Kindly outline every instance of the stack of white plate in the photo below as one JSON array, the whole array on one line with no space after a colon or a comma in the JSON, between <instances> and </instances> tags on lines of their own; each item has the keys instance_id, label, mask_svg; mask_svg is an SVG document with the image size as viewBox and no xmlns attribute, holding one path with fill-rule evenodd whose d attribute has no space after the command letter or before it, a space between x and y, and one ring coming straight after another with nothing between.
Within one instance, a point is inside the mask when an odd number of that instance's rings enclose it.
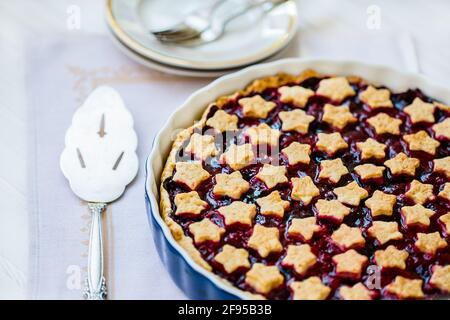
<instances>
[{"instance_id":1,"label":"stack of white plate","mask_svg":"<svg viewBox=\"0 0 450 320\"><path fill-rule=\"evenodd\" d=\"M295 1L291 0L279 5L266 14L261 8L253 9L244 15L235 19L228 25L224 36L214 42L194 47L172 44L164 44L160 42L151 34L149 30L160 30L171 26L182 20L188 13L205 4L205 0L108 0L106 7L107 19L114 41L123 52L131 58L146 66L163 72L181 75L205 77L216 77L254 63L268 59L278 53L288 44L295 34L297 27L297 10Z\"/></svg>"}]
</instances>

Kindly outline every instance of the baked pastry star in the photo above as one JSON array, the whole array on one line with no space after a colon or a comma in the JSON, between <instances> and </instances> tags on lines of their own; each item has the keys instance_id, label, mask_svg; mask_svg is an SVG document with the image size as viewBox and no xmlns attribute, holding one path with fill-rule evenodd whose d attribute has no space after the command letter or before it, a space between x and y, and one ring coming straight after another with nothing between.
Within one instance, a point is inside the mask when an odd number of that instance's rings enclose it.
<instances>
[{"instance_id":1,"label":"baked pastry star","mask_svg":"<svg viewBox=\"0 0 450 320\"><path fill-rule=\"evenodd\" d=\"M301 275L305 273L308 269L316 264L317 260L316 255L312 253L311 248L308 244L304 244L300 245L289 245L288 247L286 256L282 259L282 265L288 267L292 267L296 273Z\"/></svg>"},{"instance_id":2,"label":"baked pastry star","mask_svg":"<svg viewBox=\"0 0 450 320\"><path fill-rule=\"evenodd\" d=\"M319 277L314 276L302 281L295 281L290 284L290 288L293 293L292 300L323 300L327 298L331 292L331 288L323 284Z\"/></svg>"},{"instance_id":3,"label":"baked pastry star","mask_svg":"<svg viewBox=\"0 0 450 320\"><path fill-rule=\"evenodd\" d=\"M326 133L320 133L316 136L318 136L318 140L316 144L317 149L326 153L329 155L333 155L338 151L349 148L348 147L348 145L342 137L340 133L336 132L328 134Z\"/></svg>"},{"instance_id":4,"label":"baked pastry star","mask_svg":"<svg viewBox=\"0 0 450 320\"><path fill-rule=\"evenodd\" d=\"M415 98L412 103L404 108L404 112L408 114L413 124L421 122L430 123L434 123L435 120L434 115L434 111L435 107L433 104L425 102L419 98Z\"/></svg>"},{"instance_id":5,"label":"baked pastry star","mask_svg":"<svg viewBox=\"0 0 450 320\"><path fill-rule=\"evenodd\" d=\"M335 106L327 103L324 107L324 112L322 118L322 120L331 126L340 130L344 129L348 125L356 122L357 118L351 113L348 106L343 105L339 106Z\"/></svg>"},{"instance_id":6,"label":"baked pastry star","mask_svg":"<svg viewBox=\"0 0 450 320\"><path fill-rule=\"evenodd\" d=\"M373 158L378 159L383 159L385 156L386 145L382 143L380 143L374 139L370 138L369 138L362 142L357 142L356 144L357 148L361 153L361 157L364 161L365 160Z\"/></svg>"},{"instance_id":7,"label":"baked pastry star","mask_svg":"<svg viewBox=\"0 0 450 320\"><path fill-rule=\"evenodd\" d=\"M192 162L176 162L176 171L173 177L173 181L182 183L188 187L192 190L195 190L202 182L210 177L209 172L203 169L201 162L196 161Z\"/></svg>"},{"instance_id":8,"label":"baked pastry star","mask_svg":"<svg viewBox=\"0 0 450 320\"><path fill-rule=\"evenodd\" d=\"M436 149L439 147L440 143L432 138L423 130L416 133L403 136L403 139L408 143L410 151L422 151L434 155L436 154Z\"/></svg>"},{"instance_id":9,"label":"baked pastry star","mask_svg":"<svg viewBox=\"0 0 450 320\"><path fill-rule=\"evenodd\" d=\"M369 85L366 90L360 93L359 96L360 100L371 107L372 109L381 108L393 108L393 104L390 98L390 91L387 89L377 89L373 86Z\"/></svg>"},{"instance_id":10,"label":"baked pastry star","mask_svg":"<svg viewBox=\"0 0 450 320\"><path fill-rule=\"evenodd\" d=\"M323 160L320 165L320 169L319 178L323 178L327 179L333 183L338 183L342 176L348 174L348 170L344 165L341 159L339 157L338 159L328 160Z\"/></svg>"},{"instance_id":11,"label":"baked pastry star","mask_svg":"<svg viewBox=\"0 0 450 320\"><path fill-rule=\"evenodd\" d=\"M223 196L227 196L233 199L240 199L242 195L247 192L250 188L250 183L243 179L242 175L239 171L235 171L229 174L221 173L215 176L216 183L213 189L214 195Z\"/></svg>"},{"instance_id":12,"label":"baked pastry star","mask_svg":"<svg viewBox=\"0 0 450 320\"><path fill-rule=\"evenodd\" d=\"M347 204L353 206L358 206L361 200L362 200L368 197L368 193L364 188L360 187L356 181L353 181L345 186L337 188L336 187L333 191L336 195L339 201L345 204Z\"/></svg>"},{"instance_id":13,"label":"baked pastry star","mask_svg":"<svg viewBox=\"0 0 450 320\"><path fill-rule=\"evenodd\" d=\"M309 176L303 176L305 177L295 178L297 177L291 179L292 188L291 197L293 200L302 201L306 205L308 205L314 197L320 196L320 191Z\"/></svg>"},{"instance_id":14,"label":"baked pastry star","mask_svg":"<svg viewBox=\"0 0 450 320\"><path fill-rule=\"evenodd\" d=\"M302 144L298 142L294 141L287 147L281 150L282 153L287 157L289 165L296 165L300 163L305 164L309 164L310 160L311 149L310 145L306 144Z\"/></svg>"},{"instance_id":15,"label":"baked pastry star","mask_svg":"<svg viewBox=\"0 0 450 320\"><path fill-rule=\"evenodd\" d=\"M314 91L300 86L283 86L278 89L278 91L280 94L280 100L284 103L293 103L296 107L303 108L307 105L308 99L314 95Z\"/></svg>"},{"instance_id":16,"label":"baked pastry star","mask_svg":"<svg viewBox=\"0 0 450 320\"><path fill-rule=\"evenodd\" d=\"M350 96L354 96L355 92L345 77L334 77L332 78L320 80L319 87L316 92L317 94L328 98L334 102L339 103L346 98Z\"/></svg>"},{"instance_id":17,"label":"baked pastry star","mask_svg":"<svg viewBox=\"0 0 450 320\"><path fill-rule=\"evenodd\" d=\"M267 266L261 263L255 263L252 267L246 274L245 278L245 282L253 288L259 293L266 294L283 284L284 280L284 277L276 266Z\"/></svg>"},{"instance_id":18,"label":"baked pastry star","mask_svg":"<svg viewBox=\"0 0 450 320\"><path fill-rule=\"evenodd\" d=\"M378 113L377 115L370 118L366 121L375 129L375 132L379 135L385 134L398 135L400 134L400 125L402 124L402 120L394 118L390 116L385 113Z\"/></svg>"},{"instance_id":19,"label":"baked pastry star","mask_svg":"<svg viewBox=\"0 0 450 320\"><path fill-rule=\"evenodd\" d=\"M282 183L288 182L288 180L286 176L286 171L287 173L286 167L282 166L274 166L269 164L265 164L255 177L257 178L264 182L265 184L269 189L274 187L279 184Z\"/></svg>"},{"instance_id":20,"label":"baked pastry star","mask_svg":"<svg viewBox=\"0 0 450 320\"><path fill-rule=\"evenodd\" d=\"M439 250L447 247L448 245L445 239L441 238L439 232L435 232L431 233L418 233L417 235L417 239L415 243L415 247L421 252L426 254L435 255L437 252Z\"/></svg>"},{"instance_id":21,"label":"baked pastry star","mask_svg":"<svg viewBox=\"0 0 450 320\"><path fill-rule=\"evenodd\" d=\"M368 230L368 235L376 239L382 246L390 241L403 239L403 235L398 229L398 224L395 222L373 221L372 226Z\"/></svg>"},{"instance_id":22,"label":"baked pastry star","mask_svg":"<svg viewBox=\"0 0 450 320\"><path fill-rule=\"evenodd\" d=\"M266 258L268 256L273 253L278 253L282 251L283 247L279 239L279 230L274 227L265 227L259 224L256 224L253 229L253 232L251 236L248 241L248 246L253 249L257 251L262 258Z\"/></svg>"},{"instance_id":23,"label":"baked pastry star","mask_svg":"<svg viewBox=\"0 0 450 320\"><path fill-rule=\"evenodd\" d=\"M214 116L208 119L206 123L209 126L220 132L237 130L238 118L236 115L231 115L226 112L222 110L217 110L214 115Z\"/></svg>"},{"instance_id":24,"label":"baked pastry star","mask_svg":"<svg viewBox=\"0 0 450 320\"><path fill-rule=\"evenodd\" d=\"M248 226L252 226L254 218L256 214L256 206L253 204L248 204L241 201L234 201L229 205L218 208L218 212L224 217L225 224L228 226L235 224L238 224Z\"/></svg>"},{"instance_id":25,"label":"baked pastry star","mask_svg":"<svg viewBox=\"0 0 450 320\"><path fill-rule=\"evenodd\" d=\"M384 162L384 165L388 167L393 175L405 175L414 176L417 168L419 167L420 163L419 159L415 158L409 158L405 153L398 153L395 157Z\"/></svg>"},{"instance_id":26,"label":"baked pastry star","mask_svg":"<svg viewBox=\"0 0 450 320\"><path fill-rule=\"evenodd\" d=\"M224 269L229 275L238 269L242 268L246 268L246 269L250 268L249 256L248 251L242 248L237 248L229 244L225 244L222 249L222 251L215 256L214 260L222 265Z\"/></svg>"},{"instance_id":27,"label":"baked pastry star","mask_svg":"<svg viewBox=\"0 0 450 320\"><path fill-rule=\"evenodd\" d=\"M279 113L279 117L282 122L282 131L295 131L302 134L306 134L308 131L310 123L314 121L314 116L309 115L304 111L299 109L291 111L283 111Z\"/></svg>"},{"instance_id":28,"label":"baked pastry star","mask_svg":"<svg viewBox=\"0 0 450 320\"><path fill-rule=\"evenodd\" d=\"M419 299L424 297L424 294L422 290L422 285L423 281L419 279L409 279L401 276L397 276L393 282L386 286L386 290L390 293L397 296L398 298L407 299Z\"/></svg>"},{"instance_id":29,"label":"baked pastry star","mask_svg":"<svg viewBox=\"0 0 450 320\"><path fill-rule=\"evenodd\" d=\"M268 115L276 106L275 102L267 101L259 95L254 95L256 96L246 98L242 98L238 100L239 105L241 105L244 117L265 119Z\"/></svg>"},{"instance_id":30,"label":"baked pastry star","mask_svg":"<svg viewBox=\"0 0 450 320\"><path fill-rule=\"evenodd\" d=\"M260 210L261 214L268 216L274 216L279 218L283 218L286 209L290 206L289 202L282 199L280 195L279 191L274 191L268 195L264 197L258 198L256 201L259 206L260 206Z\"/></svg>"}]
</instances>

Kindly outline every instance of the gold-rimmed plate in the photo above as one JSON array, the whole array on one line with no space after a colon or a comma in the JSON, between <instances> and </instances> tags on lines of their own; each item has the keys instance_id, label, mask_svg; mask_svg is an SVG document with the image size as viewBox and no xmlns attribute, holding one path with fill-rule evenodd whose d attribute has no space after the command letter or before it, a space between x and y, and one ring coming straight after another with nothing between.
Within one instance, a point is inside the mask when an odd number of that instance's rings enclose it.
<instances>
[{"instance_id":1,"label":"gold-rimmed plate","mask_svg":"<svg viewBox=\"0 0 450 320\"><path fill-rule=\"evenodd\" d=\"M261 61L273 55L286 46L295 34L297 27L297 9L294 1L288 1L278 6L266 14L259 8L254 9L241 17L237 18L230 23L224 36L217 41L197 47L163 44L151 35L149 30L167 27L179 21L189 12L199 6L204 5L204 1L200 0L107 0L106 11L108 23L115 36L125 45L138 54L154 61L171 66L185 68L202 70L227 69L239 67Z\"/></svg>"}]
</instances>

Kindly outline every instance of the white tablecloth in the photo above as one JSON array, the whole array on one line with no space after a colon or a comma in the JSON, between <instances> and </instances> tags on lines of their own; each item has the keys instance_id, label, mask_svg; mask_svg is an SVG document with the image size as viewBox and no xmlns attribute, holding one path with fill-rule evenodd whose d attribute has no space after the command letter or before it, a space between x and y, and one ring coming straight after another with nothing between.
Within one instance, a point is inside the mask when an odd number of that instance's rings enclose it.
<instances>
[{"instance_id":1,"label":"white tablecloth","mask_svg":"<svg viewBox=\"0 0 450 320\"><path fill-rule=\"evenodd\" d=\"M108 83L117 86L136 117L139 137L141 142L139 152L142 160L149 149L152 136L167 116L188 94L208 81L174 77L144 70L128 60L108 44L103 17L103 1L0 1L0 84L0 147L2 151L0 171L0 298L79 298L79 279L85 265L87 209L70 192L57 167L57 160L62 149L63 133L74 109L94 85ZM353 59L392 65L401 69L421 72L438 81L449 85L450 25L447 20L450 4L446 1L375 1L351 1L317 0L313 2L299 0L300 30L297 38L286 52L286 56L314 56ZM146 219L143 202L143 175L141 170L138 179L118 203L113 205L107 214L108 254L108 270L112 298L183 298L182 294L170 280L155 252ZM67 29L67 19L73 4L81 10L81 30ZM30 183L37 172L36 189ZM37 48L41 41L40 51L31 52L29 48ZM31 110L37 116L28 121ZM33 128L36 124L41 129L36 132Z\"/></svg>"}]
</instances>

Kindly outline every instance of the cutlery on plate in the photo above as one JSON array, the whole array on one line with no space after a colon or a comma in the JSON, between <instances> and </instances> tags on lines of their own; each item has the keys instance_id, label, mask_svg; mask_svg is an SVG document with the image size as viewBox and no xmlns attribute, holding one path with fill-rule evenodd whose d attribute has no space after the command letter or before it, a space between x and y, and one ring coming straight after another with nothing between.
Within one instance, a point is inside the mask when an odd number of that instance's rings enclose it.
<instances>
[{"instance_id":1,"label":"cutlery on plate","mask_svg":"<svg viewBox=\"0 0 450 320\"><path fill-rule=\"evenodd\" d=\"M106 278L104 272L102 226L102 221L101 217L108 203L112 202L122 195L126 187L136 176L138 169L138 158L136 154L137 142L137 136L133 126L133 119L131 114L126 108L120 95L113 89L106 86L102 86L93 91L79 109L74 114L71 125L65 135L65 148L61 154L60 165L63 174L69 181L71 189L81 199L87 201L92 217L89 246L87 278L85 282L84 297L90 300L104 300L107 296Z\"/></svg>"},{"instance_id":2,"label":"cutlery on plate","mask_svg":"<svg viewBox=\"0 0 450 320\"><path fill-rule=\"evenodd\" d=\"M207 17L200 23L196 24L192 23L188 25L184 22L178 24L172 28L162 31L156 33L152 32L159 41L166 43L181 43L185 45L196 46L214 41L220 38L225 32L226 26L234 19L243 15L253 9L259 7L261 7L265 13L268 12L278 5L288 0L243 0L238 2L234 1L236 5L227 7L228 11L224 14L216 17L214 13L225 1L221 1L215 4Z\"/></svg>"},{"instance_id":3,"label":"cutlery on plate","mask_svg":"<svg viewBox=\"0 0 450 320\"><path fill-rule=\"evenodd\" d=\"M187 15L184 20L176 24L169 28L161 30L154 30L150 31L156 38L162 41L179 41L189 39L198 36L198 34L207 29L210 25L210 18L218 7L226 0L216 0L207 6L203 6L192 12Z\"/></svg>"}]
</instances>

